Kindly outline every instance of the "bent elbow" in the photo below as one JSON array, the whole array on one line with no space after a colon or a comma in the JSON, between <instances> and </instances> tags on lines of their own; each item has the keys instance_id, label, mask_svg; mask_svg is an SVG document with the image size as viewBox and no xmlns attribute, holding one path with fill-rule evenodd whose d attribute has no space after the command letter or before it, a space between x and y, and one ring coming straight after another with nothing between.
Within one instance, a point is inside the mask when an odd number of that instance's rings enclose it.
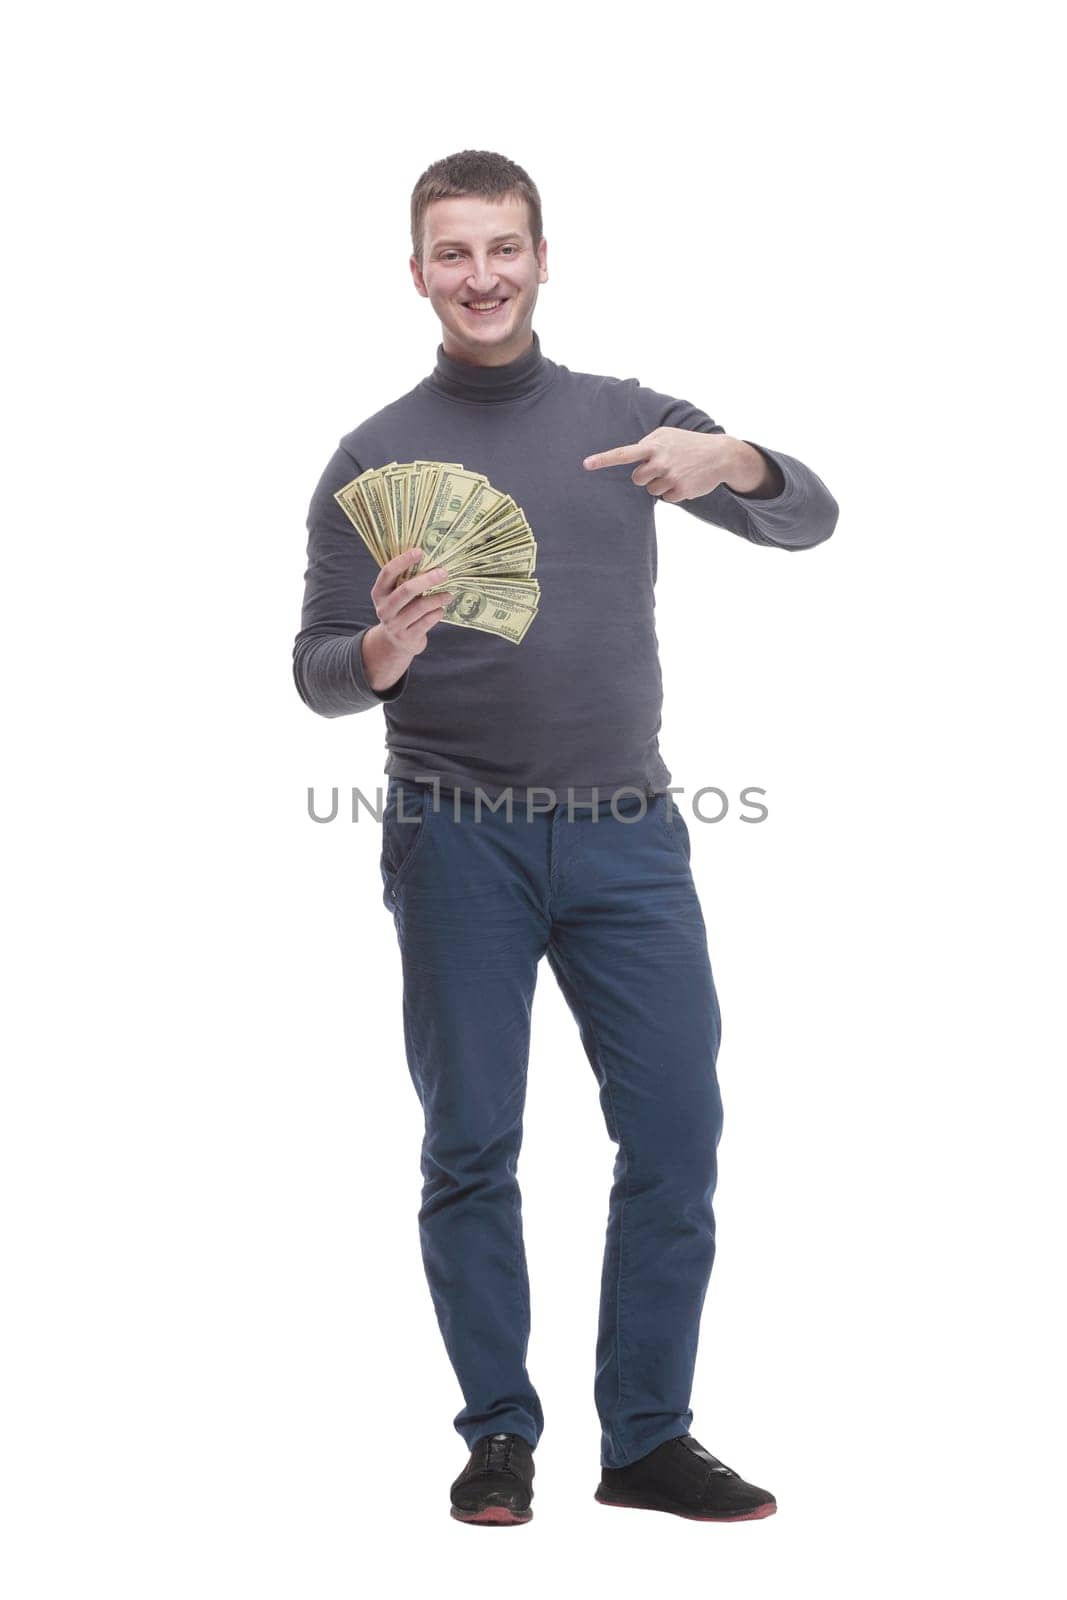
<instances>
[{"instance_id":1,"label":"bent elbow","mask_svg":"<svg viewBox=\"0 0 1067 1600\"><path fill-rule=\"evenodd\" d=\"M808 519L807 536L800 541L786 547L798 551L812 548L827 541L835 531L839 516L839 505L828 490L820 498L821 503L811 513Z\"/></svg>"},{"instance_id":2,"label":"bent elbow","mask_svg":"<svg viewBox=\"0 0 1067 1600\"><path fill-rule=\"evenodd\" d=\"M813 543L822 543L829 539L835 531L839 516L839 506L834 497L827 490L825 504L817 528L817 536Z\"/></svg>"}]
</instances>

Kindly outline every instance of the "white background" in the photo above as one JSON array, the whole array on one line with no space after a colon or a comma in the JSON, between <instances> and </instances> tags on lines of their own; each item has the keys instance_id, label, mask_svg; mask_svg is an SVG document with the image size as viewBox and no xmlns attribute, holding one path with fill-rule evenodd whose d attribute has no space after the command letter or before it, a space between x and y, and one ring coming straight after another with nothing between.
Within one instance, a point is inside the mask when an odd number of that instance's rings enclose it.
<instances>
[{"instance_id":1,"label":"white background","mask_svg":"<svg viewBox=\"0 0 1067 1600\"><path fill-rule=\"evenodd\" d=\"M2 1140L5 1589L12 1596L336 1597L385 1590L542 1595L548 1585L730 1596L1053 1593L1063 1330L1053 1322L1063 1224L1053 1180L1063 1136L1059 634L1063 563L1056 69L1045 6L571 8L567 10L221 5L49 7L16 27L6 52L6 576L8 1027ZM338 438L430 371L441 330L408 275L410 189L429 162L464 147L497 149L527 168L542 192L550 274L533 320L546 356L691 399L733 432L802 458L842 507L832 541L798 556L754 546L663 505L657 613L667 698L660 744L678 786L766 787L767 823L689 824L724 1021L718 1254L703 1321L692 1430L705 1446L779 1497L777 1517L732 1528L596 1505L599 1429L591 1398L600 1262L613 1152L571 1014L541 966L520 1177L534 1306L529 1366L546 1410L532 1525L495 1539L448 1518L448 1486L467 1458L450 1421L462 1402L439 1336L417 1246L421 1115L402 1052L399 951L381 898L376 827L309 822L306 788L382 784L383 714L324 720L301 704L291 678L311 491Z\"/></svg>"}]
</instances>

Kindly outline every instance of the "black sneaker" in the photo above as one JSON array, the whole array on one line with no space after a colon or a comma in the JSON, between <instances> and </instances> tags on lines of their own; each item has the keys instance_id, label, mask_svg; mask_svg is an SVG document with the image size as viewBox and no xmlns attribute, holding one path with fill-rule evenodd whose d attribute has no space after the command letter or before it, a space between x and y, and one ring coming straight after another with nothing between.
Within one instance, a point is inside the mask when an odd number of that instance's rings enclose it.
<instances>
[{"instance_id":1,"label":"black sneaker","mask_svg":"<svg viewBox=\"0 0 1067 1600\"><path fill-rule=\"evenodd\" d=\"M735 1521L762 1518L777 1512L776 1498L767 1491L749 1483L708 1452L688 1433L665 1442L645 1456L623 1468L603 1468L595 1497L602 1504L663 1511L698 1520Z\"/></svg>"},{"instance_id":2,"label":"black sneaker","mask_svg":"<svg viewBox=\"0 0 1067 1600\"><path fill-rule=\"evenodd\" d=\"M467 1465L451 1486L451 1517L466 1522L485 1525L505 1525L528 1522L532 1517L532 1481L535 1469L532 1448L524 1438L512 1433L498 1433L479 1438L474 1442Z\"/></svg>"}]
</instances>

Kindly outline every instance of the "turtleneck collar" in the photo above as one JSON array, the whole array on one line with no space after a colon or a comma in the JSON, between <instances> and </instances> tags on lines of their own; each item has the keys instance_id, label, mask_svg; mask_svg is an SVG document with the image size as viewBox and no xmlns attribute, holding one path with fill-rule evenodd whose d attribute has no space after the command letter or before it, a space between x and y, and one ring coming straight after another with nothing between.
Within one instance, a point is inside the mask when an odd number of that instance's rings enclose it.
<instances>
[{"instance_id":1,"label":"turtleneck collar","mask_svg":"<svg viewBox=\"0 0 1067 1600\"><path fill-rule=\"evenodd\" d=\"M557 365L543 356L537 331L532 330L532 344L525 352L510 362L494 366L488 366L457 360L445 353L443 344L438 344L435 369L423 382L423 386L455 399L476 403L498 403L525 398L538 393L552 382L558 370Z\"/></svg>"}]
</instances>

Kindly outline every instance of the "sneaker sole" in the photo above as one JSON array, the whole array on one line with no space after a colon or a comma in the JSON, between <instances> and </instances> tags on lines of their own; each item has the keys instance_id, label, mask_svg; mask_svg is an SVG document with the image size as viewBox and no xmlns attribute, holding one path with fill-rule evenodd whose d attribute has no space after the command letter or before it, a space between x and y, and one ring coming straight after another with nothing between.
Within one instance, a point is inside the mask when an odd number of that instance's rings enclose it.
<instances>
[{"instance_id":1,"label":"sneaker sole","mask_svg":"<svg viewBox=\"0 0 1067 1600\"><path fill-rule=\"evenodd\" d=\"M772 1501L743 1512L723 1515L688 1511L671 1504L658 1503L651 1499L629 1498L607 1499L597 1490L594 1496L598 1503L609 1506L636 1509L648 1509L684 1517L690 1520L707 1520L719 1522L733 1522L762 1519L777 1513L777 1503Z\"/></svg>"},{"instance_id":2,"label":"sneaker sole","mask_svg":"<svg viewBox=\"0 0 1067 1600\"><path fill-rule=\"evenodd\" d=\"M475 1512L465 1512L452 1505L450 1515L456 1520L475 1525L497 1526L523 1524L532 1520L532 1509L525 1512L517 1512L505 1506L488 1506Z\"/></svg>"}]
</instances>

